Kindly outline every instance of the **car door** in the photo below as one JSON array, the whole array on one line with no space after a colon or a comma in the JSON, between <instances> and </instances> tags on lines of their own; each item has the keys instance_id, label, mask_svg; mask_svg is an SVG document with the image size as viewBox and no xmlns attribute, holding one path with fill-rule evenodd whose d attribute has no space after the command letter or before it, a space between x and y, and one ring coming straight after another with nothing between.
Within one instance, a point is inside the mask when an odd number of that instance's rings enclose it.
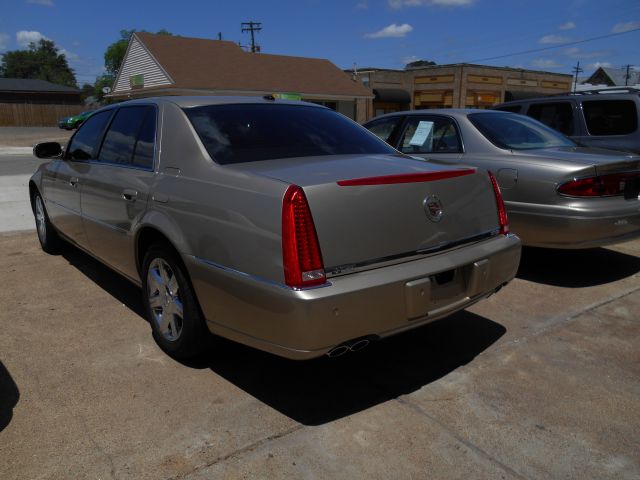
<instances>
[{"instance_id":1,"label":"car door","mask_svg":"<svg viewBox=\"0 0 640 480\"><path fill-rule=\"evenodd\" d=\"M134 248L134 227L138 223L146 208L150 190L155 179L154 168L156 128L157 116L156 107L151 105L139 105L119 108L115 114L107 131L96 161L92 162L84 180L81 195L83 221L92 252L112 267L132 278L137 278Z\"/></svg>"},{"instance_id":2,"label":"car door","mask_svg":"<svg viewBox=\"0 0 640 480\"><path fill-rule=\"evenodd\" d=\"M106 126L113 112L108 110L94 115L83 125L71 139L62 160L56 162L56 167L47 177L45 184L45 194L49 218L57 229L67 237L83 247L87 247L87 240L81 217L81 193L83 180L90 166L91 160L95 158Z\"/></svg>"},{"instance_id":3,"label":"car door","mask_svg":"<svg viewBox=\"0 0 640 480\"><path fill-rule=\"evenodd\" d=\"M406 154L426 159L436 160L446 163L456 163L460 161L463 155L463 147L460 132L457 124L453 118L442 115L408 115L396 145L397 149Z\"/></svg>"}]
</instances>

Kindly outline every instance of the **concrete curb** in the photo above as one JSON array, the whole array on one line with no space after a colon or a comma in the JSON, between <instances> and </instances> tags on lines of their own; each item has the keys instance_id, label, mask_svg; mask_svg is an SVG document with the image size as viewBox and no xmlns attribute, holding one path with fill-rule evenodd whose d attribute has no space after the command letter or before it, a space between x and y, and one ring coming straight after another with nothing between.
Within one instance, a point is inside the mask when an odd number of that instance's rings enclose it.
<instances>
[{"instance_id":1,"label":"concrete curb","mask_svg":"<svg viewBox=\"0 0 640 480\"><path fill-rule=\"evenodd\" d=\"M0 155L33 155L33 147L18 147L4 146L0 146Z\"/></svg>"}]
</instances>

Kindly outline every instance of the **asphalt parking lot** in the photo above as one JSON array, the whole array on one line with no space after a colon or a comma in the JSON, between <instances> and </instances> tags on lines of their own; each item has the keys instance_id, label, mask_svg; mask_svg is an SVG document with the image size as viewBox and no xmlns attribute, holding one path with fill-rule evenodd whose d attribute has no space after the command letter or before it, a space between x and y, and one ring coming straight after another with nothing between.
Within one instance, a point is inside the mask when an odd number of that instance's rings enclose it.
<instances>
[{"instance_id":1,"label":"asphalt parking lot","mask_svg":"<svg viewBox=\"0 0 640 480\"><path fill-rule=\"evenodd\" d=\"M87 479L337 478L592 479L640 479L640 240L606 248L575 252L525 249L517 278L498 294L452 317L378 343L358 353L337 358L295 363L222 340L212 340L209 354L189 364L175 362L158 349L142 316L139 289L71 246L55 257L41 252L35 233L25 222L25 230L0 233L0 272L4 273L0 317L0 479L62 478ZM0 180L13 172L37 160L0 157Z\"/></svg>"}]
</instances>

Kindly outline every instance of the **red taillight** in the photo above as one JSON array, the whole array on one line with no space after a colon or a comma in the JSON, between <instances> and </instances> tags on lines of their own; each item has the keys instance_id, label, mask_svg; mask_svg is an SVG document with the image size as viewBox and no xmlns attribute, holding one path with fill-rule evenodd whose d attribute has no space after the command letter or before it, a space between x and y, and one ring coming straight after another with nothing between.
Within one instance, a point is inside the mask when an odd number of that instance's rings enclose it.
<instances>
[{"instance_id":1,"label":"red taillight","mask_svg":"<svg viewBox=\"0 0 640 480\"><path fill-rule=\"evenodd\" d=\"M325 283L326 279L322 257L312 216L305 196L301 187L292 184L286 191L283 199L282 220L282 242L285 283L290 287L301 288Z\"/></svg>"},{"instance_id":2,"label":"red taillight","mask_svg":"<svg viewBox=\"0 0 640 480\"><path fill-rule=\"evenodd\" d=\"M557 190L559 194L574 197L602 197L623 195L625 188L627 182L637 179L640 175L638 172L627 172L600 176L577 179L572 180L559 186Z\"/></svg>"},{"instance_id":3,"label":"red taillight","mask_svg":"<svg viewBox=\"0 0 640 480\"><path fill-rule=\"evenodd\" d=\"M500 230L500 234L506 235L509 231L509 226L508 219L502 195L500 189L496 180L494 176L491 171L487 171L493 188L496 201L498 209L498 215Z\"/></svg>"}]
</instances>

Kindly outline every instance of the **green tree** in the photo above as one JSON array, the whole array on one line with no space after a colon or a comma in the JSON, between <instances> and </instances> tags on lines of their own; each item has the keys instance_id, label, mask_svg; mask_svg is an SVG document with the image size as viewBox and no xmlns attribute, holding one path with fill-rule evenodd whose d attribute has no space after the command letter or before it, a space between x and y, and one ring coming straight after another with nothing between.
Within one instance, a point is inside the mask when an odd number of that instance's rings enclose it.
<instances>
[{"instance_id":1,"label":"green tree","mask_svg":"<svg viewBox=\"0 0 640 480\"><path fill-rule=\"evenodd\" d=\"M77 88L76 79L73 70L69 67L65 55L59 52L53 41L41 39L36 43L30 43L27 50L20 50L8 51L1 55L2 59L0 63L0 76L8 78L16 78L39 79L59 84Z\"/></svg>"},{"instance_id":2,"label":"green tree","mask_svg":"<svg viewBox=\"0 0 640 480\"><path fill-rule=\"evenodd\" d=\"M105 94L102 88L106 87L113 88L113 84L115 80L115 77L109 74L105 74L96 78L94 86L94 90L93 94L100 103L111 103L110 99L105 99Z\"/></svg>"},{"instance_id":3,"label":"green tree","mask_svg":"<svg viewBox=\"0 0 640 480\"><path fill-rule=\"evenodd\" d=\"M416 68L417 68L436 65L436 63L432 61L424 60L420 60L408 63L405 65L405 69Z\"/></svg>"}]
</instances>

